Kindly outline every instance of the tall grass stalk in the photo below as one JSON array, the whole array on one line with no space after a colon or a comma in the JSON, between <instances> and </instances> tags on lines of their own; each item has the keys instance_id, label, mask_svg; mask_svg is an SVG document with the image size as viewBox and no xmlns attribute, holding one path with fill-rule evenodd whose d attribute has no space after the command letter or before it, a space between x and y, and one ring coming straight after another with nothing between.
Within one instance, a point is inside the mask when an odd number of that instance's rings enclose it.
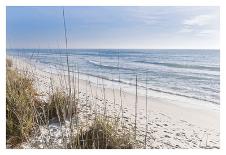
<instances>
[{"instance_id":1,"label":"tall grass stalk","mask_svg":"<svg viewBox=\"0 0 226 155\"><path fill-rule=\"evenodd\" d=\"M119 93L120 97L120 109L119 114L121 113L121 124L123 127L123 120L124 122L123 117L124 119L123 112L123 108L122 93L121 83L120 80L121 82L120 75L120 68L119 70L120 66L120 62L119 49L118 51L118 60L117 64L118 72L118 77L119 87L120 87L119 91L120 95ZM118 115L118 120L119 118L119 117Z\"/></svg>"},{"instance_id":2,"label":"tall grass stalk","mask_svg":"<svg viewBox=\"0 0 226 155\"><path fill-rule=\"evenodd\" d=\"M103 75L102 64L101 55L99 51L100 58L99 61L100 59L101 72L102 86L102 97L104 105L104 116L106 119L107 115L107 107L106 96L104 82Z\"/></svg>"},{"instance_id":3,"label":"tall grass stalk","mask_svg":"<svg viewBox=\"0 0 226 155\"><path fill-rule=\"evenodd\" d=\"M147 116L148 110L148 100L147 96L148 90L148 84L147 86L148 79L147 72L146 74L146 84L145 99L146 107L145 108L146 112L145 110L146 117L146 121L145 136L145 141L144 139L145 148L147 148L147 138L148 124L148 114Z\"/></svg>"},{"instance_id":4,"label":"tall grass stalk","mask_svg":"<svg viewBox=\"0 0 226 155\"><path fill-rule=\"evenodd\" d=\"M68 50L68 45L67 30L65 17L65 13L64 8L63 6L63 15L64 29L65 43L66 55L67 53L66 58L67 67L68 75L68 81L69 91L68 89L69 97L69 111L70 127L70 134L71 134L70 138L72 137L73 127L72 128L73 122L72 117L73 109L72 109L73 107L71 99L72 98L71 93L71 84L70 73L70 69L69 58L67 48ZM70 143L72 140L71 138ZM71 142L70 145L72 145ZM79 89L78 90L79 92Z\"/></svg>"},{"instance_id":5,"label":"tall grass stalk","mask_svg":"<svg viewBox=\"0 0 226 155\"><path fill-rule=\"evenodd\" d=\"M116 107L115 94L115 89L113 79L114 81L113 74L112 72L112 85L113 99L113 104L114 116L115 119L116 115L116 108L115 105Z\"/></svg>"},{"instance_id":6,"label":"tall grass stalk","mask_svg":"<svg viewBox=\"0 0 226 155\"><path fill-rule=\"evenodd\" d=\"M134 126L135 124L134 131L135 129L134 133L135 137L135 142L136 140L137 132L136 134L137 130L137 106L138 102L137 104L138 100L137 87L137 74L136 76L136 92L135 105L135 122Z\"/></svg>"}]
</instances>

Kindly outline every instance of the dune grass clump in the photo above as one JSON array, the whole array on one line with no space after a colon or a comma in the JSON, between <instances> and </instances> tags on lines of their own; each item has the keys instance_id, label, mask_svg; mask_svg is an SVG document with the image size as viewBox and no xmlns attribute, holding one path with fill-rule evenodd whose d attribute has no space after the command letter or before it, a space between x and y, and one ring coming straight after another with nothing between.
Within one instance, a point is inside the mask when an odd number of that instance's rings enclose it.
<instances>
[{"instance_id":1,"label":"dune grass clump","mask_svg":"<svg viewBox=\"0 0 226 155\"><path fill-rule=\"evenodd\" d=\"M80 130L78 134L75 138L73 143L72 148L85 149L132 149L133 147L131 139L131 136L128 134L126 135L118 132L117 127L115 124L103 118L97 118L99 119L95 119L92 125L87 129L83 131L84 130Z\"/></svg>"},{"instance_id":2,"label":"dune grass clump","mask_svg":"<svg viewBox=\"0 0 226 155\"><path fill-rule=\"evenodd\" d=\"M37 107L38 107L39 102L37 99L37 92L33 85L33 80L29 77L25 75L21 74L14 70L10 69L7 66L6 77L6 132L7 144L14 146L23 141L29 136L30 136L36 124Z\"/></svg>"},{"instance_id":3,"label":"dune grass clump","mask_svg":"<svg viewBox=\"0 0 226 155\"><path fill-rule=\"evenodd\" d=\"M72 117L76 112L76 103L77 103L76 99L71 98L71 97L64 92L62 91L58 91L58 90L56 91L50 95L48 103L48 118L51 119L56 118L59 120L57 121L63 122L68 118Z\"/></svg>"}]
</instances>

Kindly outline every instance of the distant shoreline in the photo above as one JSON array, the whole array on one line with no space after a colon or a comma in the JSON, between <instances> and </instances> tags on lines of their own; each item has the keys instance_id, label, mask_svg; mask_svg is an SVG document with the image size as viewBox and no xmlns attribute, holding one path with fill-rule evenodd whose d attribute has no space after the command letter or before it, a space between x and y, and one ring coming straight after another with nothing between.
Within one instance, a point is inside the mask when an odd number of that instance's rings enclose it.
<instances>
[{"instance_id":1,"label":"distant shoreline","mask_svg":"<svg viewBox=\"0 0 226 155\"><path fill-rule=\"evenodd\" d=\"M51 49L54 50L101 50L99 51L104 50L202 50L204 51L213 50L217 52L220 52L220 48L218 49L219 48L214 49L213 47L213 49L207 48L208 49L198 48L194 49L194 48L169 48L171 49L167 48L67 48L69 49L61 48L8 48L5 50L29 50L33 49L38 50L48 50L46 49L51 50Z\"/></svg>"}]
</instances>

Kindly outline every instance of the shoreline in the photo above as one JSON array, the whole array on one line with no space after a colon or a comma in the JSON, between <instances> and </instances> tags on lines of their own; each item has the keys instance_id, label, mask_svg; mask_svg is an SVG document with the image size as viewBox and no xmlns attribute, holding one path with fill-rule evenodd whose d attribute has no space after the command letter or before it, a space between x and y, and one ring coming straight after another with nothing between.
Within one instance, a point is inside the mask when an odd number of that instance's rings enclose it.
<instances>
[{"instance_id":1,"label":"shoreline","mask_svg":"<svg viewBox=\"0 0 226 155\"><path fill-rule=\"evenodd\" d=\"M180 106L198 108L203 109L201 108L206 108L212 110L220 111L220 103L219 103L212 101L200 99L192 96L187 96L183 94L176 94L164 90L160 90L155 88L148 88L148 89L147 97L158 98L165 100L165 99L173 101L177 101L172 104L177 104ZM97 79L99 79L99 85L101 85L104 83L105 88L111 88L120 89L120 87L127 92L131 94L135 95L135 84L133 83L123 81L119 81L114 79L110 79L105 77L79 72L80 76L80 80L86 81L88 76L90 82L95 83L93 84L97 83ZM67 72L67 70L59 69L56 68L51 66L51 67L47 69L46 66L48 66L47 64L43 64L39 62L31 62L29 59L25 58L18 58L21 60L26 62L27 63L33 63L33 66L39 70L43 70L46 74L63 74ZM141 85L138 84L138 95L141 96L145 96L145 86ZM72 70L70 70L70 74L77 74L77 70L76 72L74 66L71 66ZM8 56L13 58L15 56Z\"/></svg>"},{"instance_id":2,"label":"shoreline","mask_svg":"<svg viewBox=\"0 0 226 155\"><path fill-rule=\"evenodd\" d=\"M217 110L212 110L211 108L197 105L191 106L190 105L186 106L186 102L182 103L178 103L178 100L172 100L168 99L164 96L159 95L159 97L148 96L148 127L151 135L157 139L150 143L156 147L163 148L167 147L167 143L175 147L179 146L181 148L199 148L204 145L204 142L208 141L208 145L214 148L220 148L220 138L219 134L220 126L220 112ZM92 96L102 99L104 98L107 102L107 109L110 114L113 107L112 103L117 103L120 107L119 103L123 102L123 110L122 114L124 119L128 119L128 122L134 122L134 113L135 95L130 92L120 91L120 89L115 89L99 87L98 88L96 84L86 80L77 79L77 84L79 84L79 91L83 92L88 96L92 98ZM38 89L44 91L48 92L49 79L52 78L54 81L54 85L62 87L62 84L60 78L57 74L51 74L40 70L33 65L26 62L20 59L12 58L14 63L18 69L25 70L27 69L32 72L37 76L36 80ZM145 127L145 110L145 96L139 95L138 98L138 129L142 134ZM77 93L80 96L85 94ZM88 91L87 86L91 87ZM63 72L58 74L62 76ZM196 142L201 139L200 143ZM122 97L120 98L120 93ZM205 135L207 135L206 140Z\"/></svg>"}]
</instances>

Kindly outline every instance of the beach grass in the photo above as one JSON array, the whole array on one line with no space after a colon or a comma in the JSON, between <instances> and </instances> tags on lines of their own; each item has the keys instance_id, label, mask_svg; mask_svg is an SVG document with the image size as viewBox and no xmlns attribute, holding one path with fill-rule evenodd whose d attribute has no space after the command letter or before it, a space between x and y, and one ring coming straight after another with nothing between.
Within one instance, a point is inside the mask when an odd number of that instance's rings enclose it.
<instances>
[{"instance_id":1,"label":"beach grass","mask_svg":"<svg viewBox=\"0 0 226 155\"><path fill-rule=\"evenodd\" d=\"M7 62L6 83L6 127L7 143L10 143L10 145L15 146L16 144L21 142L25 140L31 135L32 131L36 124L36 117L39 104L39 102L37 98L38 94L36 89L34 88L33 84L33 80L25 74L21 74L14 70L9 67L12 66L12 61L8 60Z\"/></svg>"},{"instance_id":2,"label":"beach grass","mask_svg":"<svg viewBox=\"0 0 226 155\"><path fill-rule=\"evenodd\" d=\"M54 118L58 118L58 121L63 122L69 117L70 113L70 100L71 102L70 96L66 94L66 93L62 91L57 90L51 94L49 98L48 105L48 118L50 119ZM72 115L75 114L76 110L76 107L73 106L73 111ZM78 102L74 100L74 104L76 102Z\"/></svg>"},{"instance_id":3,"label":"beach grass","mask_svg":"<svg viewBox=\"0 0 226 155\"><path fill-rule=\"evenodd\" d=\"M118 129L122 128L118 122L108 119L107 115L102 115L96 112L95 113L95 119L91 120L92 122L82 126L77 127L72 120L72 118L81 119L80 113L78 111L78 107L80 100L78 96L73 93L69 93L55 86L51 85L50 91L47 96L48 100L42 100L39 96L38 90L36 90L35 81L33 75L28 72L30 71L22 71L14 67L11 59L7 59L6 64L7 68L6 73L6 122L7 147L11 148L20 148L20 144L24 142L29 143L30 138L40 132L39 128L42 126L48 126L52 120L59 122L61 127L65 124L65 120L69 121L70 127L69 142L63 148L80 149L127 149L134 148L132 141L132 134L123 130L123 132L118 130ZM51 143L47 144L43 144L47 148L51 147ZM75 90L73 84L71 89ZM89 115L84 113L82 115ZM61 137L64 137L63 133Z\"/></svg>"},{"instance_id":4,"label":"beach grass","mask_svg":"<svg viewBox=\"0 0 226 155\"><path fill-rule=\"evenodd\" d=\"M133 147L132 138L130 134L125 134L121 133L117 130L118 126L112 121L100 117L95 119L91 126L87 129L83 131L84 130L80 130L79 133L74 139L73 143L72 148L89 149L132 149Z\"/></svg>"}]
</instances>

